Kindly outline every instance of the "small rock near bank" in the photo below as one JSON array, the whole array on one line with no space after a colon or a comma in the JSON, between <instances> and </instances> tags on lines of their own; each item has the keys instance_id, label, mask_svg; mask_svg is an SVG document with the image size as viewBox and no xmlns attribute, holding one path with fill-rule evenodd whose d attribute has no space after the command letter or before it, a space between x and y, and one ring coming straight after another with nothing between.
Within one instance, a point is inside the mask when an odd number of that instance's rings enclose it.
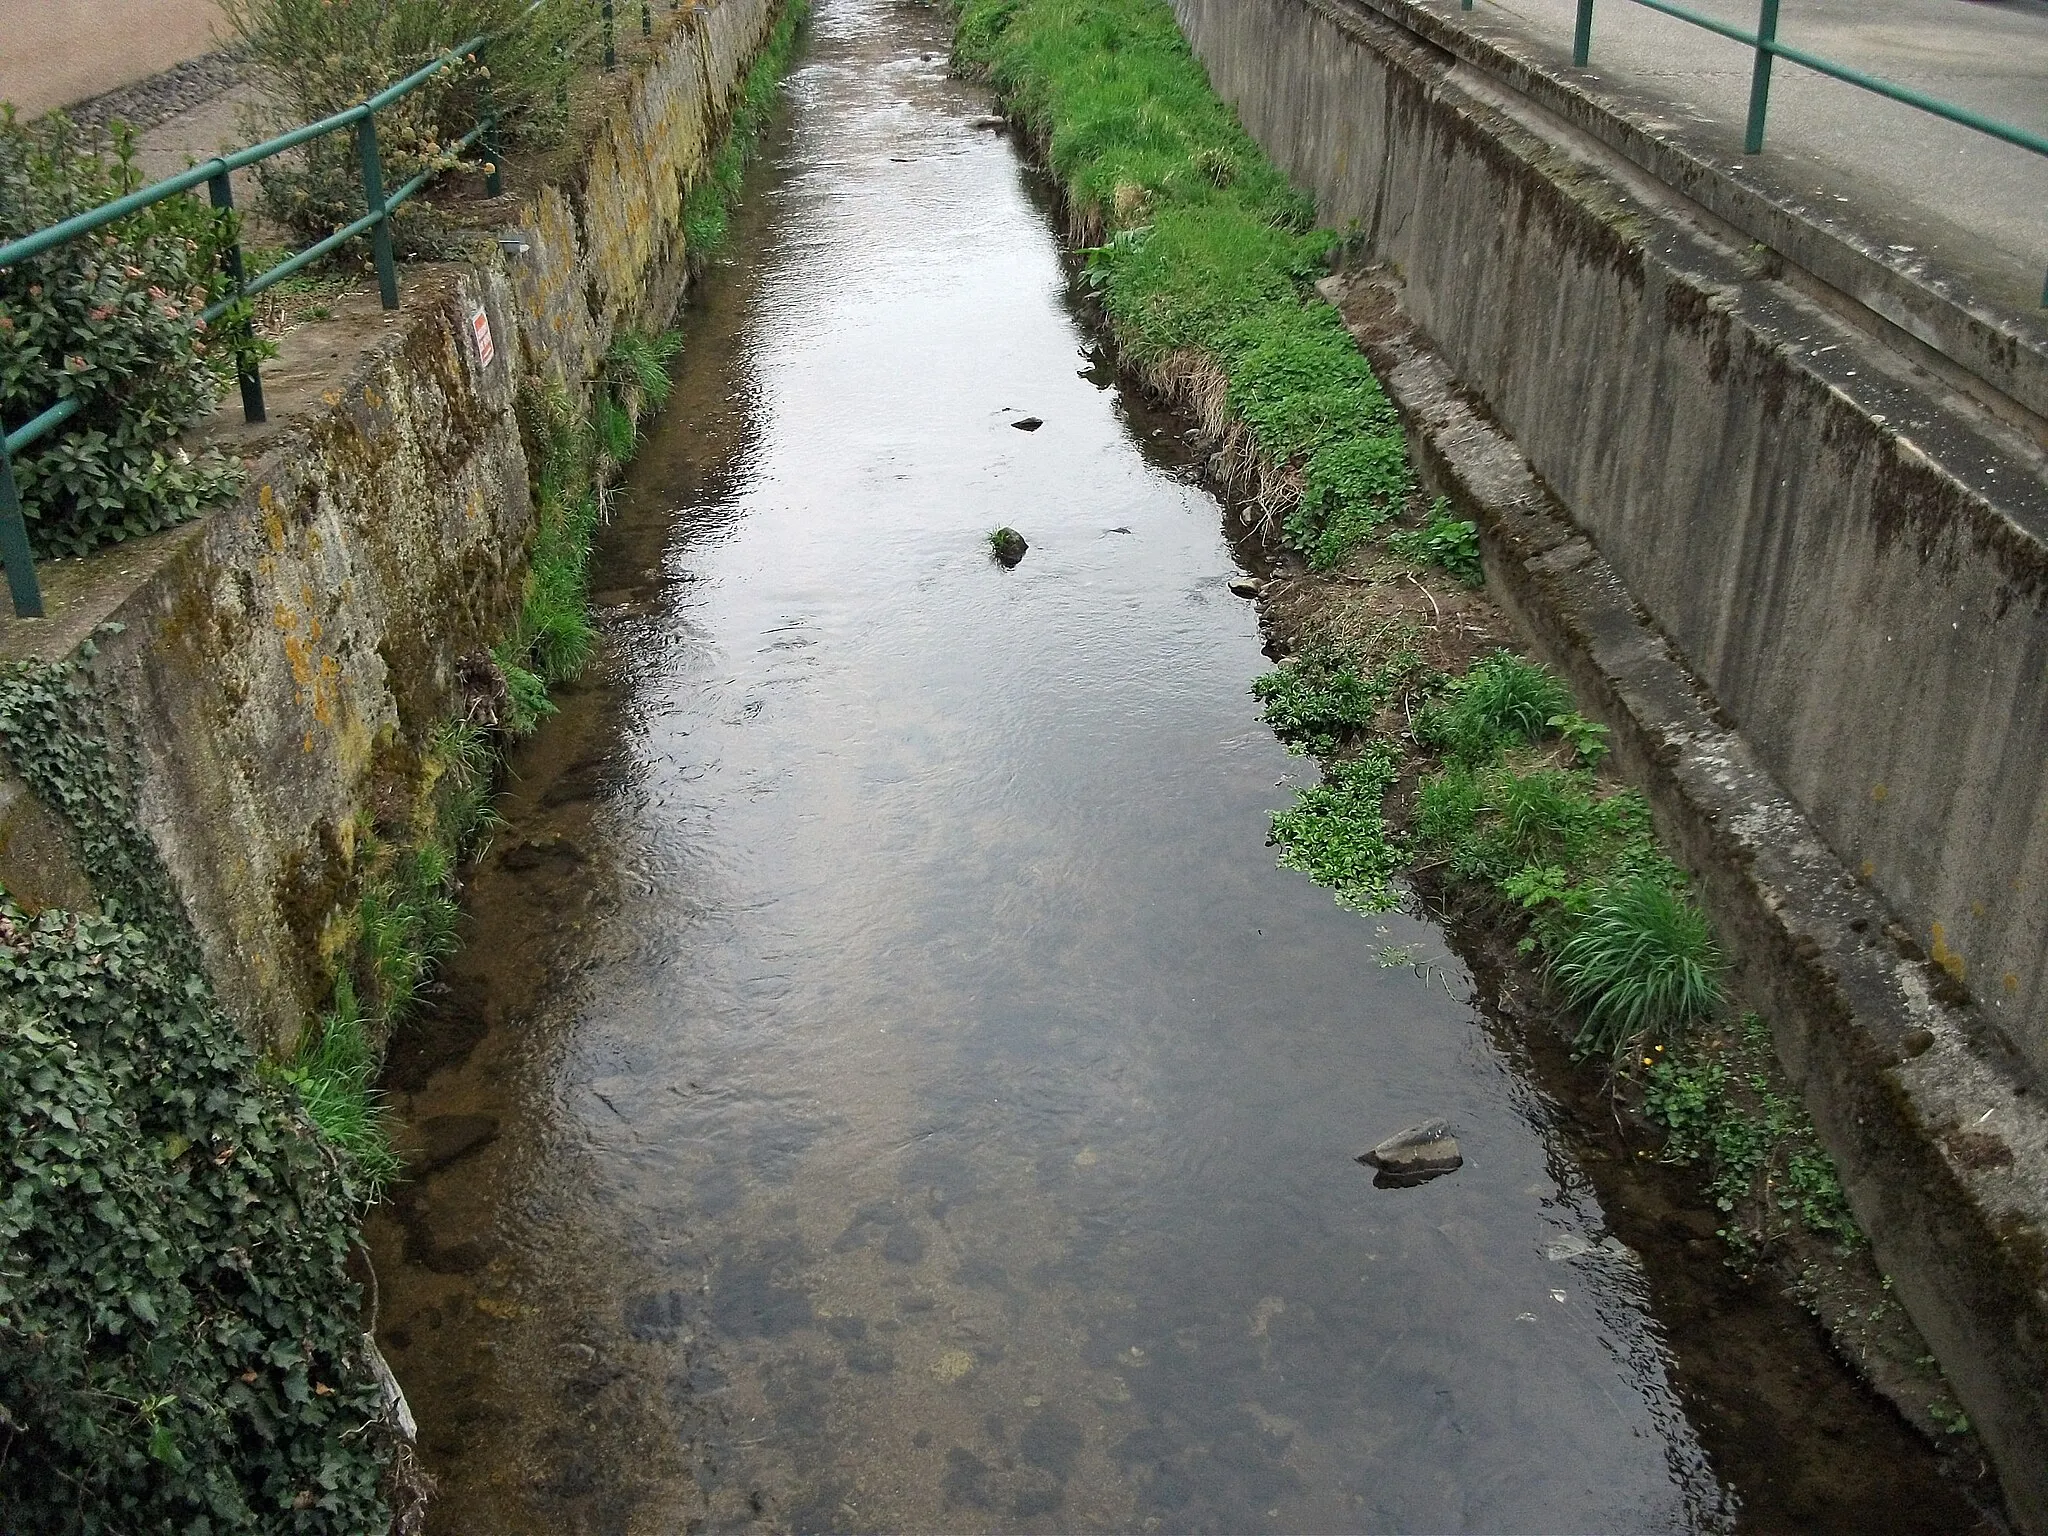
<instances>
[{"instance_id":1,"label":"small rock near bank","mask_svg":"<svg viewBox=\"0 0 2048 1536\"><path fill-rule=\"evenodd\" d=\"M1023 558L1029 547L1023 536L1012 528L1002 527L989 534L989 544L993 557L1007 568L1014 568Z\"/></svg>"},{"instance_id":2,"label":"small rock near bank","mask_svg":"<svg viewBox=\"0 0 2048 1536\"><path fill-rule=\"evenodd\" d=\"M1229 580L1228 589L1233 595L1249 599L1259 597L1264 589L1265 583L1259 578L1247 575L1238 575Z\"/></svg>"},{"instance_id":3,"label":"small rock near bank","mask_svg":"<svg viewBox=\"0 0 2048 1536\"><path fill-rule=\"evenodd\" d=\"M1390 1184L1418 1183L1462 1167L1462 1156L1456 1139L1443 1119L1431 1119L1397 1133L1381 1142L1356 1160L1380 1171L1383 1180Z\"/></svg>"}]
</instances>

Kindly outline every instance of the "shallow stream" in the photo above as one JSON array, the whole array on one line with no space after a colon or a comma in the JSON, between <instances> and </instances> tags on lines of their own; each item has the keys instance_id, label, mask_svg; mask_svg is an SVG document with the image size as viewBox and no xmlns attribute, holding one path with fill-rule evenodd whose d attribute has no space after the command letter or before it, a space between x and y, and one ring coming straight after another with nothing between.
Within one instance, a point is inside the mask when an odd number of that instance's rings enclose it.
<instances>
[{"instance_id":1,"label":"shallow stream","mask_svg":"<svg viewBox=\"0 0 2048 1536\"><path fill-rule=\"evenodd\" d=\"M1266 819L1306 774L1260 723L1248 684L1267 664L1217 503L1201 486L1179 423L1118 391L1074 305L1045 195L974 89L949 79L941 14L888 0L825 0L733 242L688 314L676 396L637 459L597 561L604 657L516 763L504 827L471 888L468 942L432 1015L399 1040L389 1081L415 1153L413 1178L373 1221L382 1337L419 1415L445 1533L667 1532L693 1528L1514 1531L1969 1528L1922 1451L1794 1326L1781 1345L1828 1414L1808 1444L1749 1432L1689 1376L1654 1313L1659 1284L1619 1240L1519 1052L1472 1002L1472 981L1426 920L1357 917L1272 859ZM1467 1166L1420 1189L1379 1189L1354 1154L1429 1115L1455 1124ZM1032 544L1014 571L990 560L985 534L1007 523Z\"/></svg>"}]
</instances>

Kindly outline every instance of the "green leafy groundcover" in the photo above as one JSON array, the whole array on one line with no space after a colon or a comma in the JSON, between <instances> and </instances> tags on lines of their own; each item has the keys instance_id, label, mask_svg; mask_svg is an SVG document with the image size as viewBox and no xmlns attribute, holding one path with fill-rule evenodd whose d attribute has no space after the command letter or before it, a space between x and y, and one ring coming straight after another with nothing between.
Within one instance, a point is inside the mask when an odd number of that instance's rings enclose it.
<instances>
[{"instance_id":1,"label":"green leafy groundcover","mask_svg":"<svg viewBox=\"0 0 2048 1536\"><path fill-rule=\"evenodd\" d=\"M10 1532L374 1532L389 1525L378 1487L390 1446L380 1422L380 1391L363 1355L356 1288L345 1273L358 1207L348 1163L324 1146L286 1088L259 1075L256 1058L215 1002L153 850L136 825L91 683L81 669L21 666L0 681L0 745L45 804L62 809L103 886L103 912L29 915L0 901L0 1476L0 1526Z\"/></svg>"},{"instance_id":2,"label":"green leafy groundcover","mask_svg":"<svg viewBox=\"0 0 2048 1536\"><path fill-rule=\"evenodd\" d=\"M1284 532L1318 569L1333 566L1399 511L1415 485L1397 415L1333 307L1313 297L1308 286L1323 270L1337 237L1314 228L1314 206L1275 170L1213 92L1163 0L962 0L954 49L961 65L986 76L1047 149L1080 228L1101 233L1088 272L1126 358L1156 380L1214 367L1227 382L1229 415L1267 463L1283 468L1301 487Z\"/></svg>"}]
</instances>

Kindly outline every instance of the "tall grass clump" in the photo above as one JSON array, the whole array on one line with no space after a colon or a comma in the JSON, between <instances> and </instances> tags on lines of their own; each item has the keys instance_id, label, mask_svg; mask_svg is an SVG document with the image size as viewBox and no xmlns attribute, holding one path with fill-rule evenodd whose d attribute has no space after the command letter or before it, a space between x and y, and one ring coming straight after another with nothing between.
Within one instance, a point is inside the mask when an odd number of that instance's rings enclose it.
<instances>
[{"instance_id":1,"label":"tall grass clump","mask_svg":"<svg viewBox=\"0 0 2048 1536\"><path fill-rule=\"evenodd\" d=\"M378 1199L403 1170L390 1144L385 1107L374 1084L385 1043L410 1014L433 970L458 948L457 869L464 858L477 852L498 819L491 803L498 758L487 734L474 722L447 722L432 735L422 758L417 800L408 816L381 831L366 821L354 838L359 891L336 942L336 968L329 1002L293 1053L272 1067L273 1074L296 1090L309 1117L350 1165L360 1198Z\"/></svg>"},{"instance_id":2,"label":"tall grass clump","mask_svg":"<svg viewBox=\"0 0 2048 1536\"><path fill-rule=\"evenodd\" d=\"M742 190L746 165L758 150L759 141L773 113L779 84L795 55L803 24L809 15L809 0L788 0L741 88L727 135L705 173L690 186L685 197L682 217L685 251L698 267L722 248L729 237L731 212Z\"/></svg>"},{"instance_id":3,"label":"tall grass clump","mask_svg":"<svg viewBox=\"0 0 2048 1536\"><path fill-rule=\"evenodd\" d=\"M1657 1043L1676 1037L1685 1027L1708 1017L1721 1001L1719 950L1705 916L1672 884L1645 875L1595 893L1549 961L1548 972L1584 1020L1576 1042L1580 1051L1612 1057L1646 1039Z\"/></svg>"},{"instance_id":4,"label":"tall grass clump","mask_svg":"<svg viewBox=\"0 0 2048 1536\"><path fill-rule=\"evenodd\" d=\"M1227 477L1247 489L1315 568L1329 568L1396 515L1415 487L1397 414L1334 309L1311 294L1337 239L1314 228L1314 206L1275 169L1212 90L1163 0L964 0L955 37L955 60L993 82L1011 111L1042 144L1066 192L1074 236L1089 248L1086 275L1126 358L1158 392L1194 405L1221 446L1218 463Z\"/></svg>"},{"instance_id":5,"label":"tall grass clump","mask_svg":"<svg viewBox=\"0 0 2048 1536\"><path fill-rule=\"evenodd\" d=\"M388 1110L374 1085L380 1057L367 1029L352 984L345 975L337 981L333 1000L296 1054L277 1070L276 1076L296 1090L307 1113L324 1138L350 1161L359 1198L375 1202L402 1173L402 1162L391 1146L387 1120Z\"/></svg>"},{"instance_id":6,"label":"tall grass clump","mask_svg":"<svg viewBox=\"0 0 2048 1536\"><path fill-rule=\"evenodd\" d=\"M1417 726L1423 740L1468 763L1482 762L1504 748L1535 741L1551 729L1550 722L1573 710L1570 691L1546 668L1504 649L1478 660L1464 675L1446 682L1442 700L1427 710Z\"/></svg>"}]
</instances>

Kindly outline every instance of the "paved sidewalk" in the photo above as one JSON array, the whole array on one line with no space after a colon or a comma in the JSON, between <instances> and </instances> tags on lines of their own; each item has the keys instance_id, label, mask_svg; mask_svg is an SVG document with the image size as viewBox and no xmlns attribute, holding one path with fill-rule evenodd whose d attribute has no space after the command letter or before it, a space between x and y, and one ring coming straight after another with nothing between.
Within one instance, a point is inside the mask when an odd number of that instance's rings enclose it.
<instances>
[{"instance_id":1,"label":"paved sidewalk","mask_svg":"<svg viewBox=\"0 0 2048 1536\"><path fill-rule=\"evenodd\" d=\"M0 101L12 102L24 115L32 115L128 85L219 48L217 33L223 30L215 0L0 0Z\"/></svg>"},{"instance_id":2,"label":"paved sidewalk","mask_svg":"<svg viewBox=\"0 0 2048 1536\"><path fill-rule=\"evenodd\" d=\"M1774 66L1765 154L1752 161L1741 157L1753 53L1739 44L1626 0L1596 0L1588 71L1570 68L1576 0L1478 0L1468 13L1453 0L1418 0L1423 8L1524 59L1586 85L1660 131L1675 133L1724 164L1752 165L1797 194L1881 216L1928 265L1965 275L1990 299L2037 308L2048 263L2048 159L1780 60ZM2048 0L1783 0L1778 30L1780 40L2038 133L2048 134ZM1753 32L1759 12L1755 0L1679 0L1689 8Z\"/></svg>"}]
</instances>

